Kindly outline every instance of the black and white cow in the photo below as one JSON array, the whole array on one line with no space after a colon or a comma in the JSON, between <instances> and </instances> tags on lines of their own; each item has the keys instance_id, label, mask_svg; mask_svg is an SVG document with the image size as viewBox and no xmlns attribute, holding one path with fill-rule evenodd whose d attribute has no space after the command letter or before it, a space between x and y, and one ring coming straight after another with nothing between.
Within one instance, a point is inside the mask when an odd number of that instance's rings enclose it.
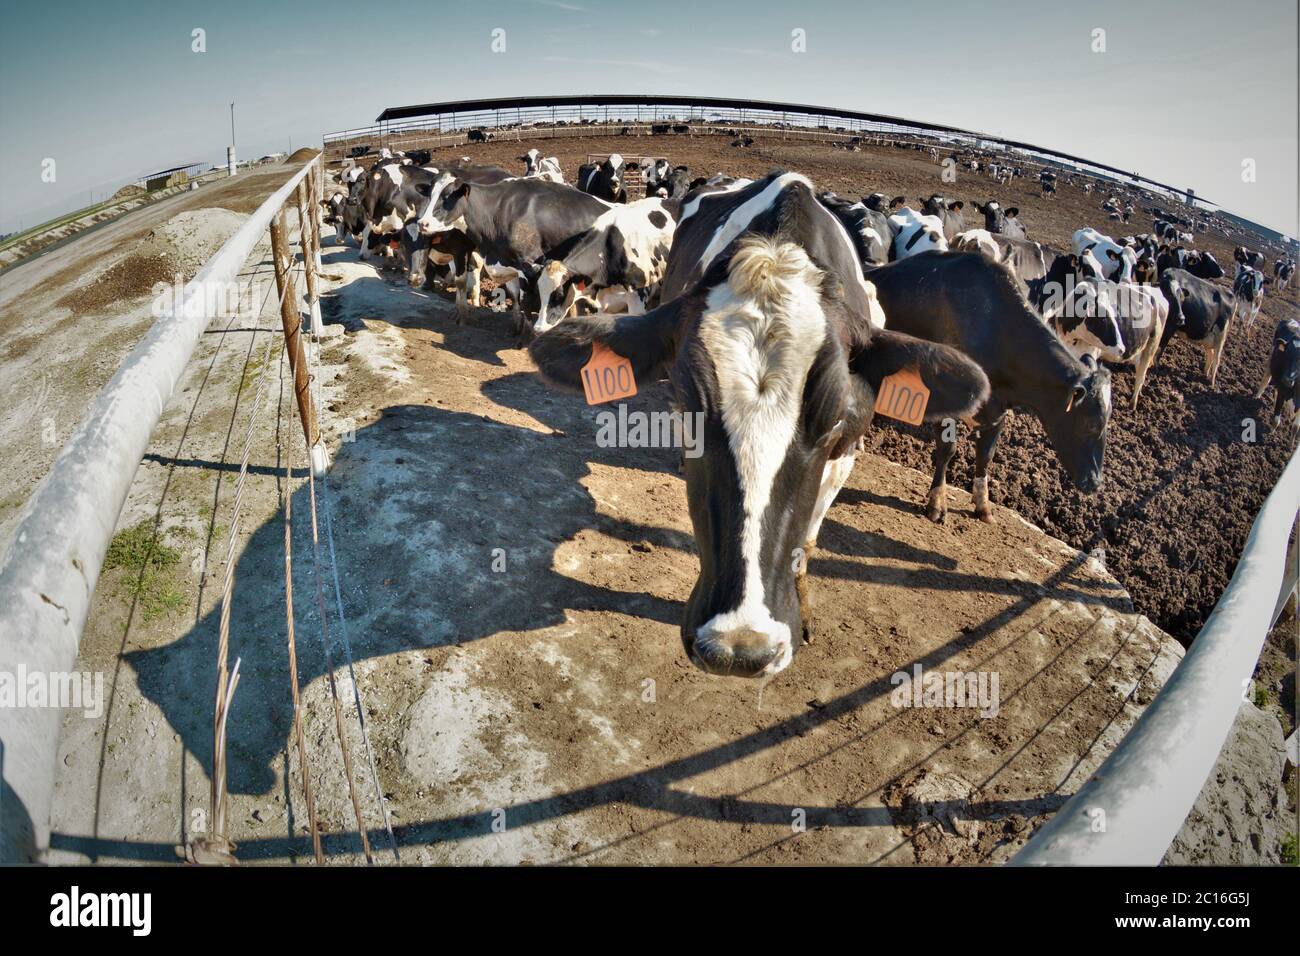
<instances>
[{"instance_id":1,"label":"black and white cow","mask_svg":"<svg viewBox=\"0 0 1300 956\"><path fill-rule=\"evenodd\" d=\"M1278 291L1283 291L1288 287L1295 271L1295 262L1289 258L1284 257L1276 260L1274 264L1274 278L1275 286Z\"/></svg>"},{"instance_id":2,"label":"black and white cow","mask_svg":"<svg viewBox=\"0 0 1300 956\"><path fill-rule=\"evenodd\" d=\"M560 183L564 182L562 170L559 161L556 157L542 157L539 150L532 148L518 159L525 163L525 177L540 178L551 182Z\"/></svg>"},{"instance_id":3,"label":"black and white cow","mask_svg":"<svg viewBox=\"0 0 1300 956\"><path fill-rule=\"evenodd\" d=\"M600 290L619 286L637 295L639 302L626 300L629 312L639 313L657 300L658 286L666 269L676 223L668 201L653 197L607 208L577 242L545 263L537 279L539 306L534 332L540 334L550 330L569 313L579 293L593 295Z\"/></svg>"},{"instance_id":4,"label":"black and white cow","mask_svg":"<svg viewBox=\"0 0 1300 956\"><path fill-rule=\"evenodd\" d=\"M464 233L455 229L428 235L421 234L417 223L410 222L400 232L403 262L410 285L416 288L432 288L435 276L433 266L447 268L448 275L443 284L444 289L460 276L463 281L467 274L469 259L474 250Z\"/></svg>"},{"instance_id":5,"label":"black and white cow","mask_svg":"<svg viewBox=\"0 0 1300 956\"><path fill-rule=\"evenodd\" d=\"M1168 300L1156 286L1133 283L1118 283L1098 278L1081 280L1074 287L1063 308L1049 312L1045 316L1071 352L1080 358L1086 353L1097 359L1135 366L1135 375L1131 404L1136 409L1145 380L1158 355L1169 312ZM1116 347L1106 346L1113 336L1119 341Z\"/></svg>"},{"instance_id":6,"label":"black and white cow","mask_svg":"<svg viewBox=\"0 0 1300 956\"><path fill-rule=\"evenodd\" d=\"M613 153L606 160L599 164L587 163L579 167L576 184L581 191L608 202L625 203L628 197L624 183L624 159L619 153Z\"/></svg>"},{"instance_id":7,"label":"black and white cow","mask_svg":"<svg viewBox=\"0 0 1300 956\"><path fill-rule=\"evenodd\" d=\"M1239 274L1243 268L1252 268L1261 271L1266 268L1267 259L1263 253L1250 251L1246 246L1237 246L1234 250L1234 259L1237 264L1237 273Z\"/></svg>"},{"instance_id":8,"label":"black and white cow","mask_svg":"<svg viewBox=\"0 0 1300 956\"><path fill-rule=\"evenodd\" d=\"M703 421L702 455L684 460L687 498L701 570L685 609L680 632L687 655L699 667L713 674L755 677L786 669L811 622L806 565L823 519L851 470L863 434L870 427L882 378L908 367L931 389L927 420L971 414L987 396L987 378L959 351L882 329L872 318L879 311L872 288L863 278L844 226L817 201L811 183L798 174L776 173L742 188L700 196L697 210L678 225L663 290L664 304L639 317L598 315L566 321L532 343L530 351L544 377L573 389L597 342L630 361L637 382L670 377L678 409Z\"/></svg>"},{"instance_id":9,"label":"black and white cow","mask_svg":"<svg viewBox=\"0 0 1300 956\"><path fill-rule=\"evenodd\" d=\"M1236 299L1232 293L1214 283L1197 277L1184 269L1170 268L1160 276L1160 287L1169 305L1169 317L1161 338L1160 351L1165 348L1175 333L1180 331L1200 347L1204 354L1206 374L1213 388L1217 377L1217 371L1232 318L1236 315Z\"/></svg>"},{"instance_id":10,"label":"black and white cow","mask_svg":"<svg viewBox=\"0 0 1300 956\"><path fill-rule=\"evenodd\" d=\"M1210 279L1221 278L1225 276L1225 271L1209 251L1193 251L1186 255L1184 268L1192 274L1203 279Z\"/></svg>"},{"instance_id":11,"label":"black and white cow","mask_svg":"<svg viewBox=\"0 0 1300 956\"><path fill-rule=\"evenodd\" d=\"M527 332L523 316L525 294L530 294L546 262L569 253L611 205L572 187L539 179L515 178L482 185L456 179L440 192L420 221L421 232L430 235L451 229L461 229L475 250L468 266L466 281L458 292L457 307L463 316L468 300L477 299L478 277L482 268L498 283L506 286L514 300L516 332Z\"/></svg>"},{"instance_id":12,"label":"black and white cow","mask_svg":"<svg viewBox=\"0 0 1300 956\"><path fill-rule=\"evenodd\" d=\"M830 192L825 192L818 198L844 225L854 243L863 266L881 265L889 261L893 235L887 218L882 212L867 208L863 202L852 203Z\"/></svg>"},{"instance_id":13,"label":"black and white cow","mask_svg":"<svg viewBox=\"0 0 1300 956\"><path fill-rule=\"evenodd\" d=\"M923 215L906 206L902 206L887 218L893 238L891 249L891 259L897 260L931 250L945 251L949 248L943 232L943 222L938 216Z\"/></svg>"},{"instance_id":14,"label":"black and white cow","mask_svg":"<svg viewBox=\"0 0 1300 956\"><path fill-rule=\"evenodd\" d=\"M360 257L365 260L371 254L367 241L372 233L383 236L396 234L409 221L419 216L426 204L438 172L434 170L386 161L374 167L366 173L364 194L360 198L361 211L364 218Z\"/></svg>"},{"instance_id":15,"label":"black and white cow","mask_svg":"<svg viewBox=\"0 0 1300 956\"><path fill-rule=\"evenodd\" d=\"M668 181L672 168L666 159L659 158L643 169L642 174L646 197L658 196L662 198L669 198Z\"/></svg>"},{"instance_id":16,"label":"black and white cow","mask_svg":"<svg viewBox=\"0 0 1300 956\"><path fill-rule=\"evenodd\" d=\"M961 200L951 201L938 194L932 194L929 198L917 200L922 203L921 214L928 216L934 216L941 220L944 239L950 243L957 234L963 230L965 226L962 211L964 204Z\"/></svg>"},{"instance_id":17,"label":"black and white cow","mask_svg":"<svg viewBox=\"0 0 1300 956\"><path fill-rule=\"evenodd\" d=\"M1260 270L1247 266L1241 266L1233 282L1233 292L1239 306L1248 316L1248 327L1252 326L1259 313L1263 301L1265 277Z\"/></svg>"},{"instance_id":18,"label":"black and white cow","mask_svg":"<svg viewBox=\"0 0 1300 956\"><path fill-rule=\"evenodd\" d=\"M975 208L984 215L985 223L985 229L990 233L996 235L1003 235L1019 239L1026 239L1026 230L1018 218L1019 210L1016 206L1005 209L995 200L989 200L986 204L974 203Z\"/></svg>"},{"instance_id":19,"label":"black and white cow","mask_svg":"<svg viewBox=\"0 0 1300 956\"><path fill-rule=\"evenodd\" d=\"M957 348L983 368L991 384L991 397L973 414L976 448L974 489L975 515L985 521L993 520L989 494L989 470L1008 409L1027 408L1038 417L1069 479L1087 494L1101 486L1106 428L1111 409L1111 383L1109 371L1096 367L1090 358L1076 359L1037 314L1030 309L1006 271L979 254L929 252L866 271L867 278L874 284L891 329ZM927 504L927 517L941 522L946 514L946 473L957 444L945 438L943 424L936 428L935 471Z\"/></svg>"},{"instance_id":20,"label":"black and white cow","mask_svg":"<svg viewBox=\"0 0 1300 956\"><path fill-rule=\"evenodd\" d=\"M1102 277L1116 281L1132 282L1133 272L1138 257L1135 249L1117 244L1109 237L1090 227L1086 227L1075 232L1072 238L1074 253L1086 261L1086 254L1090 253L1100 265Z\"/></svg>"},{"instance_id":21,"label":"black and white cow","mask_svg":"<svg viewBox=\"0 0 1300 956\"><path fill-rule=\"evenodd\" d=\"M1290 420L1293 431L1300 430L1300 322L1294 319L1281 320L1275 330L1267 373L1254 398L1261 399L1270 385L1276 390L1273 420L1275 426L1281 423L1284 411Z\"/></svg>"}]
</instances>

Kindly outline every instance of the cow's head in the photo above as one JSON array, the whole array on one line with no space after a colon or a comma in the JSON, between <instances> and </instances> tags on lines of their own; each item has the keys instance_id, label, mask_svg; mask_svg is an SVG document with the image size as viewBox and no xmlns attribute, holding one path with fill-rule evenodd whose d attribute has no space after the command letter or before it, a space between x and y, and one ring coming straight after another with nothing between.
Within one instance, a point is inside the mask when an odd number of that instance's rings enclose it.
<instances>
[{"instance_id":1,"label":"cow's head","mask_svg":"<svg viewBox=\"0 0 1300 956\"><path fill-rule=\"evenodd\" d=\"M1045 316L1069 350L1077 356L1087 354L1110 361L1119 361L1124 357L1126 349L1118 323L1120 305L1114 294L1114 286L1108 282L1086 279L1072 285L1058 308L1053 309Z\"/></svg>"},{"instance_id":2,"label":"cow's head","mask_svg":"<svg viewBox=\"0 0 1300 956\"><path fill-rule=\"evenodd\" d=\"M699 425L700 455L685 457L687 497L701 568L686 609L680 632L686 652L696 665L711 673L751 677L779 672L790 663L803 631L797 583L829 460L845 463L859 436L870 424L882 378L906 368L916 371L931 393L924 417L929 420L971 415L988 397L988 381L980 368L955 349L870 327L868 316L851 316L838 280L822 273L799 245L747 235L736 243L732 257L719 256L696 289L641 316L599 315L569 319L533 341L529 350L546 379L574 389L597 341L630 361L637 381L647 383L668 374L677 410ZM847 347L844 333L849 324L872 335L868 345Z\"/></svg>"},{"instance_id":3,"label":"cow's head","mask_svg":"<svg viewBox=\"0 0 1300 956\"><path fill-rule=\"evenodd\" d=\"M1066 386L1063 401L1058 405L1036 409L1050 441L1071 481L1084 493L1093 493L1101 487L1107 424L1111 413L1112 401L1110 372L1097 364L1091 354L1083 354L1078 361L1078 369Z\"/></svg>"},{"instance_id":4,"label":"cow's head","mask_svg":"<svg viewBox=\"0 0 1300 956\"><path fill-rule=\"evenodd\" d=\"M450 170L439 174L431 185L430 192L425 208L418 221L420 232L426 236L456 228L464 229L464 215L471 191L471 184L457 181Z\"/></svg>"},{"instance_id":5,"label":"cow's head","mask_svg":"<svg viewBox=\"0 0 1300 956\"><path fill-rule=\"evenodd\" d=\"M574 274L559 260L549 260L542 268L537 278L539 305L537 320L534 325L534 333L541 334L548 331L565 318L579 294L585 291L585 278Z\"/></svg>"}]
</instances>

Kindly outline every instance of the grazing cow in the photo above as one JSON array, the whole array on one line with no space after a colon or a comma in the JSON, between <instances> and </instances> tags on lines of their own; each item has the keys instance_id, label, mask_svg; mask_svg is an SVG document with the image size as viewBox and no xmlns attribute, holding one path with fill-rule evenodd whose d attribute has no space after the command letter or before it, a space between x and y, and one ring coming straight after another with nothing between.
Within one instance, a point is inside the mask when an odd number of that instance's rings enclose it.
<instances>
[{"instance_id":1,"label":"grazing cow","mask_svg":"<svg viewBox=\"0 0 1300 956\"><path fill-rule=\"evenodd\" d=\"M1295 270L1295 262L1288 258L1279 258L1274 264L1274 279L1276 287L1279 291L1285 290L1289 285Z\"/></svg>"},{"instance_id":2,"label":"grazing cow","mask_svg":"<svg viewBox=\"0 0 1300 956\"><path fill-rule=\"evenodd\" d=\"M852 203L827 191L818 198L844 225L857 250L860 262L865 266L884 264L889 261L889 254L892 241L892 234L887 217L879 211L867 208L862 202Z\"/></svg>"},{"instance_id":3,"label":"grazing cow","mask_svg":"<svg viewBox=\"0 0 1300 956\"><path fill-rule=\"evenodd\" d=\"M1270 385L1277 389L1273 415L1273 426L1281 424L1284 408L1294 430L1300 430L1300 322L1294 319L1281 320L1275 330L1267 373L1254 398L1261 399Z\"/></svg>"},{"instance_id":4,"label":"grazing cow","mask_svg":"<svg viewBox=\"0 0 1300 956\"><path fill-rule=\"evenodd\" d=\"M468 133L468 142L474 142L485 143L493 140L493 133L479 129L471 129Z\"/></svg>"},{"instance_id":5,"label":"grazing cow","mask_svg":"<svg viewBox=\"0 0 1300 956\"><path fill-rule=\"evenodd\" d=\"M1196 251L1186 254L1185 263L1182 267L1197 277L1204 279L1223 278L1226 272L1209 251Z\"/></svg>"},{"instance_id":6,"label":"grazing cow","mask_svg":"<svg viewBox=\"0 0 1300 956\"><path fill-rule=\"evenodd\" d=\"M348 193L343 191L336 191L327 198L320 201L324 211L324 221L334 227L337 245L344 245L348 236L359 236L364 228L364 219L359 202L350 201Z\"/></svg>"},{"instance_id":7,"label":"grazing cow","mask_svg":"<svg viewBox=\"0 0 1300 956\"><path fill-rule=\"evenodd\" d=\"M1052 297L1043 310L1044 321L1053 329L1071 354L1081 360L1085 355L1095 360L1121 361L1125 355L1126 345L1119 323L1117 302L1107 293L1108 283L1100 278L1067 282L1061 295Z\"/></svg>"},{"instance_id":8,"label":"grazing cow","mask_svg":"<svg viewBox=\"0 0 1300 956\"><path fill-rule=\"evenodd\" d=\"M534 333L541 334L552 328L568 314L579 292L594 291L620 285L639 294L643 311L646 304L655 302L659 283L666 269L675 226L673 216L663 199L652 197L624 205L616 205L604 211L587 232L561 256L547 261L537 279L539 307Z\"/></svg>"},{"instance_id":9,"label":"grazing cow","mask_svg":"<svg viewBox=\"0 0 1300 956\"><path fill-rule=\"evenodd\" d=\"M1251 251L1244 246L1239 246L1234 249L1234 259L1237 264L1237 274L1244 268L1248 267L1262 271L1266 266L1266 257L1263 253Z\"/></svg>"},{"instance_id":10,"label":"grazing cow","mask_svg":"<svg viewBox=\"0 0 1300 956\"><path fill-rule=\"evenodd\" d=\"M1158 288L1132 283L1117 283L1102 279L1089 279L1077 283L1067 309L1049 316L1049 320L1067 346L1078 357L1086 350L1095 358L1135 366L1132 407L1136 409L1147 374L1157 358L1169 312L1168 301ZM1114 326L1119 338L1118 348L1108 350L1089 346L1087 340L1094 332L1099 318Z\"/></svg>"},{"instance_id":11,"label":"grazing cow","mask_svg":"<svg viewBox=\"0 0 1300 956\"><path fill-rule=\"evenodd\" d=\"M936 217L942 222L942 232L945 240L951 242L956 235L964 229L963 201L950 201L938 194L933 194L927 199L918 199L922 203L921 214Z\"/></svg>"},{"instance_id":12,"label":"grazing cow","mask_svg":"<svg viewBox=\"0 0 1300 956\"><path fill-rule=\"evenodd\" d=\"M525 177L538 178L557 183L564 183L562 170L559 161L556 157L542 157L539 150L533 148L518 159L525 163Z\"/></svg>"},{"instance_id":13,"label":"grazing cow","mask_svg":"<svg viewBox=\"0 0 1300 956\"><path fill-rule=\"evenodd\" d=\"M975 208L985 216L985 229L990 233L996 235L1004 235L1019 239L1026 239L1026 234L1023 224L1017 219L1019 211L1017 207L1012 207L1005 210L994 199L985 204L974 203Z\"/></svg>"},{"instance_id":14,"label":"grazing cow","mask_svg":"<svg viewBox=\"0 0 1300 956\"><path fill-rule=\"evenodd\" d=\"M464 316L467 300L476 296L479 271L485 266L492 279L507 286L514 302L516 332L525 333L523 294L530 292L548 260L561 257L579 241L611 207L607 203L571 187L539 179L517 178L481 185L462 180L448 185L420 220L421 231L430 234L459 228L476 251L470 257L466 281L458 291L457 308ZM527 229L518 228L521 223L529 224Z\"/></svg>"},{"instance_id":15,"label":"grazing cow","mask_svg":"<svg viewBox=\"0 0 1300 956\"><path fill-rule=\"evenodd\" d=\"M1116 281L1129 282L1133 280L1133 270L1137 261L1137 252L1132 248L1119 245L1109 237L1091 228L1083 228L1074 233L1072 239L1074 253L1082 258L1087 252L1091 252L1101 266L1103 277Z\"/></svg>"},{"instance_id":16,"label":"grazing cow","mask_svg":"<svg viewBox=\"0 0 1300 956\"><path fill-rule=\"evenodd\" d=\"M893 238L891 250L891 259L898 260L930 250L946 251L948 247L947 241L943 233L943 224L939 216L921 215L909 207L904 206L887 218Z\"/></svg>"},{"instance_id":17,"label":"grazing cow","mask_svg":"<svg viewBox=\"0 0 1300 956\"><path fill-rule=\"evenodd\" d=\"M429 235L422 234L417 223L412 222L407 224L400 233L403 258L409 284L416 288L433 287L434 274L429 265L445 267L449 272L444 288L460 276L467 276L468 261L473 249L464 233L458 230L450 230Z\"/></svg>"},{"instance_id":18,"label":"grazing cow","mask_svg":"<svg viewBox=\"0 0 1300 956\"><path fill-rule=\"evenodd\" d=\"M1158 240L1165 243L1176 243L1178 240L1178 231L1175 225L1163 219L1156 219L1153 224L1153 231Z\"/></svg>"},{"instance_id":19,"label":"grazing cow","mask_svg":"<svg viewBox=\"0 0 1300 956\"><path fill-rule=\"evenodd\" d=\"M688 658L708 673L750 677L778 673L791 663L800 635L810 636L811 620L806 565L823 519L851 470L863 433L870 427L883 378L907 368L914 371L931 391L925 417L931 421L968 415L983 403L989 385L980 369L957 350L875 327L874 290L863 280L852 245L841 224L817 200L808 180L796 174L776 173L743 188L701 197L698 211L679 224L663 289L664 304L641 316L593 316L566 321L531 343L531 353L545 379L575 389L596 343L627 359L640 383L669 376L681 412L702 417L702 455L685 459L686 496L701 567L682 619L681 636Z\"/></svg>"},{"instance_id":20,"label":"grazing cow","mask_svg":"<svg viewBox=\"0 0 1300 956\"><path fill-rule=\"evenodd\" d=\"M581 191L608 202L623 203L627 202L627 194L624 182L624 160L620 154L614 153L600 164L586 163L579 167L576 184Z\"/></svg>"},{"instance_id":21,"label":"grazing cow","mask_svg":"<svg viewBox=\"0 0 1300 956\"><path fill-rule=\"evenodd\" d=\"M1164 349L1175 333L1181 331L1203 350L1205 361L1205 371L1213 388L1217 377L1217 371L1232 318L1236 312L1236 299L1232 293L1209 281L1196 277L1186 270L1170 268L1160 276L1160 287L1169 305L1169 317L1161 337L1160 350Z\"/></svg>"},{"instance_id":22,"label":"grazing cow","mask_svg":"<svg viewBox=\"0 0 1300 956\"><path fill-rule=\"evenodd\" d=\"M391 235L396 233L410 220L417 217L427 202L438 174L435 170L389 162L375 167L365 176L365 189L360 201L364 221L360 258L369 258L370 250L367 241L371 233L379 235Z\"/></svg>"},{"instance_id":23,"label":"grazing cow","mask_svg":"<svg viewBox=\"0 0 1300 956\"><path fill-rule=\"evenodd\" d=\"M1242 309L1248 313L1248 327L1252 326L1262 305L1265 277L1261 271L1247 266L1241 266L1234 280L1233 287L1233 293Z\"/></svg>"},{"instance_id":24,"label":"grazing cow","mask_svg":"<svg viewBox=\"0 0 1300 956\"><path fill-rule=\"evenodd\" d=\"M866 272L867 279L874 284L891 329L957 348L984 369L991 384L991 397L973 416L976 437L975 516L992 521L988 474L1007 410L1025 407L1037 415L1071 482L1089 494L1101 486L1106 427L1111 409L1110 372L1071 355L1054 332L1027 305L1006 271L976 254L934 252L907 258ZM927 503L927 517L941 522L946 514L946 473L957 443L946 440L941 426L937 431L934 456L935 472Z\"/></svg>"}]
</instances>

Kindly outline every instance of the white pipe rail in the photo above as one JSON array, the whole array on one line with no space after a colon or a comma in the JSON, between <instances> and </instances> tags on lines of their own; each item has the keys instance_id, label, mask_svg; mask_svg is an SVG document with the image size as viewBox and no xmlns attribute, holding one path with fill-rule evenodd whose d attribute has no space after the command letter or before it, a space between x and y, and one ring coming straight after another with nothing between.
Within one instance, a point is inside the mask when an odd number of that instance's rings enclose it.
<instances>
[{"instance_id":1,"label":"white pipe rail","mask_svg":"<svg viewBox=\"0 0 1300 956\"><path fill-rule=\"evenodd\" d=\"M57 675L72 673L101 565L125 499L153 431L209 321L212 303L224 300L218 291L235 279L271 221L313 165L315 157L266 200L187 285L179 307L160 317L103 389L25 507L23 517L0 566L0 674L34 676L52 686ZM0 785L0 864L38 862L47 846L61 712L57 706L0 708L0 740L3 763ZM326 458L317 451L313 462L322 467Z\"/></svg>"},{"instance_id":2,"label":"white pipe rail","mask_svg":"<svg viewBox=\"0 0 1300 956\"><path fill-rule=\"evenodd\" d=\"M1175 672L1117 749L1078 792L1031 839L1012 861L1012 865L1158 865L1183 825L1216 762L1245 696L1271 622L1272 611L1284 578L1289 539L1300 505L1300 454L1296 452L1260 510L1228 587Z\"/></svg>"}]
</instances>

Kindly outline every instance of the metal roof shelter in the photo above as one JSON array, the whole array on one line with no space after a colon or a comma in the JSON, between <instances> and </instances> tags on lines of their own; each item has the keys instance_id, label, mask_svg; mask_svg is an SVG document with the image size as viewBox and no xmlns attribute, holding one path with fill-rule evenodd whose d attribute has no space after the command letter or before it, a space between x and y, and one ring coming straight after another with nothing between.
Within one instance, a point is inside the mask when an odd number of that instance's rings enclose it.
<instances>
[{"instance_id":1,"label":"metal roof shelter","mask_svg":"<svg viewBox=\"0 0 1300 956\"><path fill-rule=\"evenodd\" d=\"M380 113L374 122L383 124L448 114L463 114L492 111L558 108L583 106L606 107L679 107L709 110L736 110L748 112L836 118L855 124L886 124L938 135L954 135L1076 163L1151 185L1190 201L1216 205L1183 189L1139 176L1134 172L1021 141L1010 140L956 127L887 115L838 108L757 100L696 96L641 94L588 94L489 98L389 107Z\"/></svg>"}]
</instances>

